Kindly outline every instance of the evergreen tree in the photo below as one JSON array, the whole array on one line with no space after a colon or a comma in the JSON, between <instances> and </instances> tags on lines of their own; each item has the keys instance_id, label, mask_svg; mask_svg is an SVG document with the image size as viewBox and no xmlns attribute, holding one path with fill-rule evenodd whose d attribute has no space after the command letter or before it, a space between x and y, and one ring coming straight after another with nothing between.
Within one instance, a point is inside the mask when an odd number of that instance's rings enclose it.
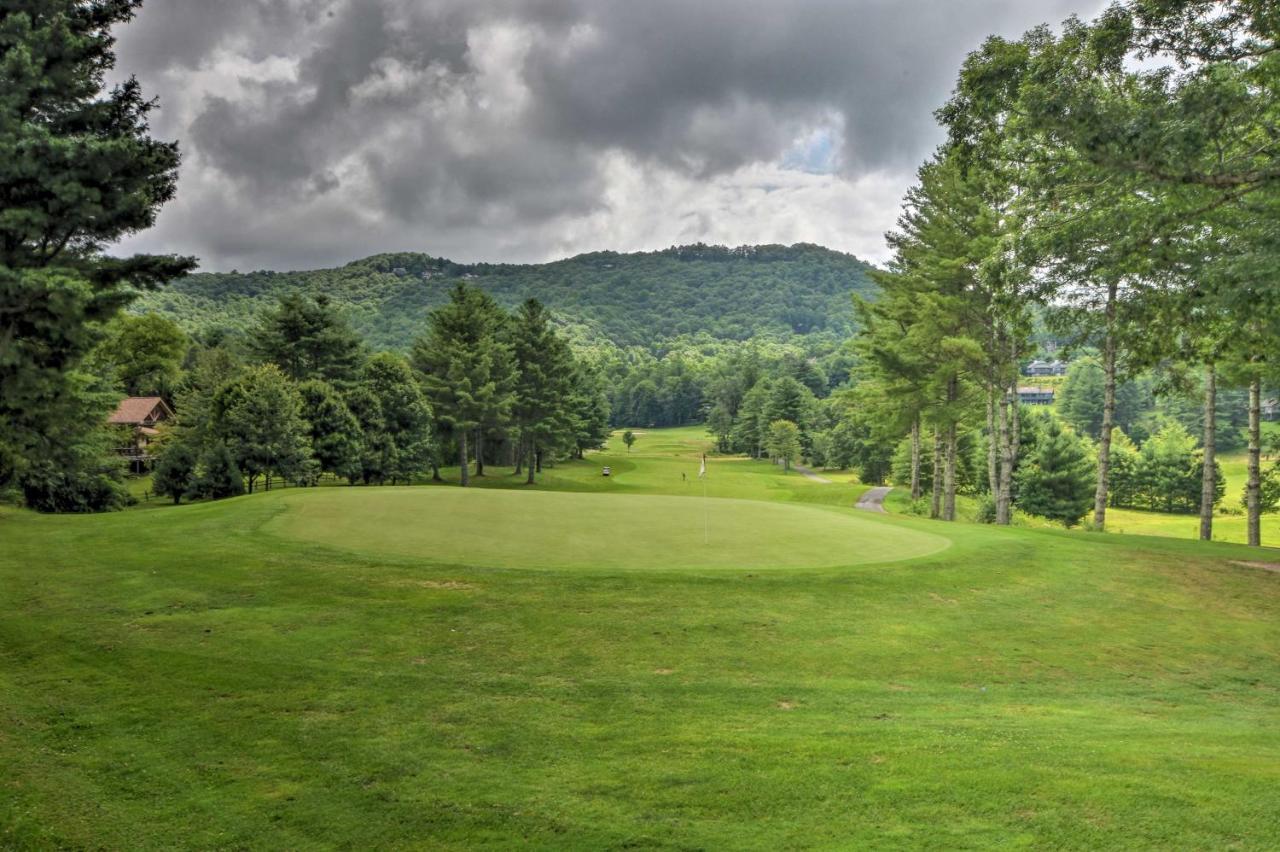
<instances>
[{"instance_id":1,"label":"evergreen tree","mask_svg":"<svg viewBox=\"0 0 1280 852\"><path fill-rule=\"evenodd\" d=\"M555 333L545 308L534 298L522 304L511 321L510 342L516 365L512 414L527 465L527 483L532 484L535 480L538 454L558 440L570 442L576 447L576 440L569 408L573 365L568 347Z\"/></svg>"},{"instance_id":2,"label":"evergreen tree","mask_svg":"<svg viewBox=\"0 0 1280 852\"><path fill-rule=\"evenodd\" d=\"M39 479L49 486L53 481L47 474L55 452L66 452L71 443L84 450L100 442L93 434L111 409L85 410L70 424L63 419L78 393L76 371L102 334L102 325L132 298L133 288L146 288L179 276L194 266L191 259L140 255L123 259L105 256L101 248L151 225L160 206L173 196L179 156L175 144L158 142L147 135L147 115L154 106L132 78L104 93L104 79L114 63L112 27L131 18L140 0L45 0L0 5L0 197L4 198L0 226L0 486L13 479L27 464L48 461ZM59 501L45 487L39 488L42 505L90 506L112 488L90 487ZM56 431L63 436L63 450L49 445L47 437ZM73 424L80 431L73 437L66 433Z\"/></svg>"},{"instance_id":3,"label":"evergreen tree","mask_svg":"<svg viewBox=\"0 0 1280 852\"><path fill-rule=\"evenodd\" d=\"M264 360L276 364L284 374L295 381L321 379L338 388L348 387L356 378L364 358L364 347L358 336L324 294L310 300L296 293L289 293L282 297L274 310L267 313L251 337L251 346L255 353Z\"/></svg>"},{"instance_id":4,"label":"evergreen tree","mask_svg":"<svg viewBox=\"0 0 1280 852\"><path fill-rule=\"evenodd\" d=\"M1028 456L1018 472L1018 506L1028 513L1058 521L1067 527L1075 526L1090 509L1094 492L1094 464L1082 440L1062 427L1055 419L1050 419L1033 453Z\"/></svg>"},{"instance_id":5,"label":"evergreen tree","mask_svg":"<svg viewBox=\"0 0 1280 852\"><path fill-rule=\"evenodd\" d=\"M412 357L414 367L423 374L427 397L438 421L449 428L456 443L461 485L469 485L469 435L480 426L503 421L508 417L512 400L511 385L514 375L509 348L499 337L504 317L492 298L478 290L460 283L452 290L449 303L429 313L428 333L414 345Z\"/></svg>"},{"instance_id":6,"label":"evergreen tree","mask_svg":"<svg viewBox=\"0 0 1280 852\"><path fill-rule=\"evenodd\" d=\"M175 505L179 504L182 498L191 492L195 478L198 456L195 448L185 441L173 440L167 442L154 467L152 483L152 490L157 494L171 497Z\"/></svg>"},{"instance_id":7,"label":"evergreen tree","mask_svg":"<svg viewBox=\"0 0 1280 852\"><path fill-rule=\"evenodd\" d=\"M603 448L610 432L610 403L603 384L603 378L599 373L582 362L578 362L574 366L569 406L577 459L583 458L585 451Z\"/></svg>"},{"instance_id":8,"label":"evergreen tree","mask_svg":"<svg viewBox=\"0 0 1280 852\"><path fill-rule=\"evenodd\" d=\"M222 499L244 494L244 477L236 463L235 456L225 443L214 440L203 447L198 459L188 496L192 498L209 499Z\"/></svg>"}]
</instances>

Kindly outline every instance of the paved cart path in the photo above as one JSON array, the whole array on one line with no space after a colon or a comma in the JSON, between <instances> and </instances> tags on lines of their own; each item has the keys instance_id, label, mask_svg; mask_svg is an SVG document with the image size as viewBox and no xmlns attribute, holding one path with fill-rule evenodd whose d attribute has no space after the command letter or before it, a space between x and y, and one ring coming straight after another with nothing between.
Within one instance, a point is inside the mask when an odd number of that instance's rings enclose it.
<instances>
[{"instance_id":1,"label":"paved cart path","mask_svg":"<svg viewBox=\"0 0 1280 852\"><path fill-rule=\"evenodd\" d=\"M892 490L891 487L872 487L862 495L856 504L856 508L864 510L883 513L886 511L884 507L884 500L888 493Z\"/></svg>"}]
</instances>

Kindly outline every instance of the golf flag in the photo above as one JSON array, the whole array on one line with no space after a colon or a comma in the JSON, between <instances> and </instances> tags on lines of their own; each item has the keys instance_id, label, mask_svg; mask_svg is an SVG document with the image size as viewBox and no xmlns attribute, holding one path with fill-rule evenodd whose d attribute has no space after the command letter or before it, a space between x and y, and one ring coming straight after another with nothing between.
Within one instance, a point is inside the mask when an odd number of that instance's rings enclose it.
<instances>
[{"instance_id":1,"label":"golf flag","mask_svg":"<svg viewBox=\"0 0 1280 852\"><path fill-rule=\"evenodd\" d=\"M702 455L699 475L698 473L699 478L704 478L707 472L706 467L706 458L705 453Z\"/></svg>"}]
</instances>

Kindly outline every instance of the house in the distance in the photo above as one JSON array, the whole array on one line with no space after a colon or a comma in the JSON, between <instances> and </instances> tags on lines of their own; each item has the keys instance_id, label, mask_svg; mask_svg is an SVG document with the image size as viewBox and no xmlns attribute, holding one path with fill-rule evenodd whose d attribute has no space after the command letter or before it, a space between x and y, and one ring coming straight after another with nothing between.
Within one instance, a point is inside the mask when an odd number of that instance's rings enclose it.
<instances>
[{"instance_id":1,"label":"house in the distance","mask_svg":"<svg viewBox=\"0 0 1280 852\"><path fill-rule=\"evenodd\" d=\"M1019 403L1029 405L1051 405L1054 401L1054 388L1050 387L1028 386L1019 386L1017 390Z\"/></svg>"},{"instance_id":2,"label":"house in the distance","mask_svg":"<svg viewBox=\"0 0 1280 852\"><path fill-rule=\"evenodd\" d=\"M1058 360L1051 361L1037 360L1033 360L1023 368L1023 375L1030 377L1045 376L1060 376L1065 375L1067 368L1066 363Z\"/></svg>"},{"instance_id":3,"label":"house in the distance","mask_svg":"<svg viewBox=\"0 0 1280 852\"><path fill-rule=\"evenodd\" d=\"M160 396L150 397L130 397L123 400L107 421L109 425L119 427L121 432L128 436L126 443L117 447L117 452L129 460L130 468L139 473L149 467L153 459L148 449L158 434L157 425L173 417L173 410Z\"/></svg>"}]
</instances>

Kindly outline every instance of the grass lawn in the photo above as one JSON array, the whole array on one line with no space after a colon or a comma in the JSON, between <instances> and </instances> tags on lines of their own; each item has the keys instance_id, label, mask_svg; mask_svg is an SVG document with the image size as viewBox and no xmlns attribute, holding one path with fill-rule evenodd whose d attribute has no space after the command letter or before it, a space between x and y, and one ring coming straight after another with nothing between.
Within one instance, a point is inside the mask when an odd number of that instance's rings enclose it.
<instances>
[{"instance_id":1,"label":"grass lawn","mask_svg":"<svg viewBox=\"0 0 1280 852\"><path fill-rule=\"evenodd\" d=\"M1280 562L1280 552L1140 536L1105 536L880 517L848 508L861 489L843 476L826 485L760 462L712 459L708 487L723 556L702 552L697 430L643 433L631 454L620 448L550 470L534 492L496 469L471 493L448 487L287 489L216 503L87 517L55 517L0 510L0 848L459 848L489 845L565 848L1023 847L1276 848L1280 837L1280 573L1238 562Z\"/></svg>"}]
</instances>

